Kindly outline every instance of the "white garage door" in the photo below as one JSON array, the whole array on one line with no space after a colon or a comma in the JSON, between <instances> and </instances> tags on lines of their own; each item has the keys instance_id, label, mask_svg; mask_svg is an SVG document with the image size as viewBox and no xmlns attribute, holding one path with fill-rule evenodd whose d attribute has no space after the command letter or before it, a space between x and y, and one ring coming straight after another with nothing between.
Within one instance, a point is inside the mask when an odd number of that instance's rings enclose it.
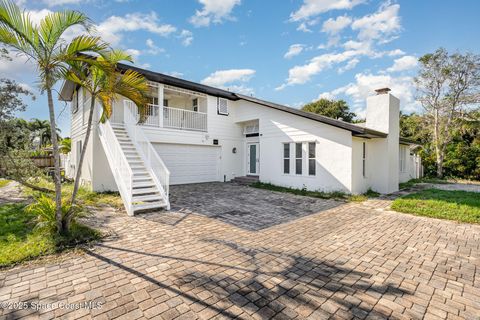
<instances>
[{"instance_id":1,"label":"white garage door","mask_svg":"<svg viewBox=\"0 0 480 320\"><path fill-rule=\"evenodd\" d=\"M208 146L185 145L179 144L153 144L156 150L166 165L170 172L170 184L178 184L195 183L215 181L219 181L220 147Z\"/></svg>"}]
</instances>

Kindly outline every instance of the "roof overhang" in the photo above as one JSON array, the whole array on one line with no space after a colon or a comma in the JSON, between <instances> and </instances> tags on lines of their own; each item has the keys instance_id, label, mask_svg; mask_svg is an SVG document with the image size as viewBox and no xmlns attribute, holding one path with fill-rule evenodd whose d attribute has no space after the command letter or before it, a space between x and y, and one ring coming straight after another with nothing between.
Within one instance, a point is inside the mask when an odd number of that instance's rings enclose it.
<instances>
[{"instance_id":1,"label":"roof overhang","mask_svg":"<svg viewBox=\"0 0 480 320\"><path fill-rule=\"evenodd\" d=\"M236 93L221 89L212 87L160 73L142 69L134 66L118 63L117 67L120 72L125 72L128 70L133 70L143 75L147 80L199 92L213 96L224 98L235 101L240 100L248 101L305 118L346 130L351 132L353 136L367 138L386 138L388 134L360 126L313 113L307 112L283 105ZM71 101L76 85L70 81L65 81L60 91L59 99L63 101Z\"/></svg>"}]
</instances>

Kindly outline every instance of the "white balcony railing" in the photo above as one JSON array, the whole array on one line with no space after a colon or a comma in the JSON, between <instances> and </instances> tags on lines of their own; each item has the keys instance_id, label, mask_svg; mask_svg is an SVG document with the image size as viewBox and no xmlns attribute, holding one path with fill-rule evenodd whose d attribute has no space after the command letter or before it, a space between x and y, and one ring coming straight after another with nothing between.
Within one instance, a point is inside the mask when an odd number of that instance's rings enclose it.
<instances>
[{"instance_id":1,"label":"white balcony railing","mask_svg":"<svg viewBox=\"0 0 480 320\"><path fill-rule=\"evenodd\" d=\"M159 105L148 104L146 108L146 119L143 125L178 129L198 131L207 131L207 113L199 112L177 108L171 107L163 107L161 114ZM137 112L136 116L136 120L139 121L139 116Z\"/></svg>"},{"instance_id":2,"label":"white balcony railing","mask_svg":"<svg viewBox=\"0 0 480 320\"><path fill-rule=\"evenodd\" d=\"M163 126L169 128L181 129L188 130L207 131L207 115L206 113L187 110L169 107L163 107Z\"/></svg>"}]
</instances>

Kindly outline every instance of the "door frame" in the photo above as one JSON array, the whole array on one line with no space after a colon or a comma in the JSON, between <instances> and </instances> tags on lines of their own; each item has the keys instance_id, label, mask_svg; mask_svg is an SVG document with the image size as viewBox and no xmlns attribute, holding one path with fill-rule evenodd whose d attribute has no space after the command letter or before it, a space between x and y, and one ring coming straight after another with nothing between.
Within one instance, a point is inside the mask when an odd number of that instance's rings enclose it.
<instances>
[{"instance_id":1,"label":"door frame","mask_svg":"<svg viewBox=\"0 0 480 320\"><path fill-rule=\"evenodd\" d=\"M259 153L260 143L258 142L247 142L246 145L247 145L246 160L246 174L250 176L259 176L260 164L260 151ZM255 173L251 173L250 170L250 148L252 145L256 145L256 171Z\"/></svg>"}]
</instances>

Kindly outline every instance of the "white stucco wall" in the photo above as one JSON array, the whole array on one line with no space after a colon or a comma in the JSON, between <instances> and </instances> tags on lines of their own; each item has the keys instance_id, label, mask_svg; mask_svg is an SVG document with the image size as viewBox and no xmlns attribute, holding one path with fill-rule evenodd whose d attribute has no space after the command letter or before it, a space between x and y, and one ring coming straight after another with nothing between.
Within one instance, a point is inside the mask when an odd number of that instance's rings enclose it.
<instances>
[{"instance_id":1,"label":"white stucco wall","mask_svg":"<svg viewBox=\"0 0 480 320\"><path fill-rule=\"evenodd\" d=\"M351 161L352 157L351 152L352 137L349 131L344 130L315 121L246 101L240 100L234 102L236 121L246 121L258 119L260 131L259 141L260 145L260 181L279 185L298 188L306 187L311 190L332 191L340 191L351 192ZM303 161L303 175L295 175L292 165L290 174L283 174L283 144L289 142L316 142L316 176L308 176L307 161ZM291 162L294 161L294 149L292 144L291 149ZM303 154L305 160L307 157L306 146L304 146Z\"/></svg>"},{"instance_id":2,"label":"white stucco wall","mask_svg":"<svg viewBox=\"0 0 480 320\"><path fill-rule=\"evenodd\" d=\"M259 179L264 182L290 187L324 191L341 191L361 194L371 188L384 194L398 190L398 183L411 174L410 159L407 155L406 176L399 174L399 100L390 94L370 97L367 102L367 128L389 133L387 138L366 139L353 137L349 131L243 100L229 102L229 116L217 115L217 97L207 96L208 132L200 132L144 126L144 132L153 144L171 143L178 144L212 146L214 139L218 140L220 150L219 172L218 181L228 181L237 176L245 176L247 171L246 148L248 141L258 141L260 156ZM102 146L97 133L95 124L82 175L82 183L90 185L97 191L113 190L117 189ZM296 142L316 142L316 176L308 176L308 153L306 143L303 152L303 175L296 175L294 170L295 154L294 146ZM86 121L84 110L80 107L78 112L72 115L72 163L76 158L76 141L84 138ZM259 121L260 136L247 139L243 133L243 124L249 121ZM283 174L283 143L291 143L291 167L290 174ZM362 144L365 140L367 147L367 163L365 178L362 171ZM123 109L123 98L116 101L114 108L118 110ZM236 147L236 153L231 152Z\"/></svg>"},{"instance_id":3,"label":"white stucco wall","mask_svg":"<svg viewBox=\"0 0 480 320\"><path fill-rule=\"evenodd\" d=\"M383 193L390 193L398 190L399 176L399 111L400 103L399 99L390 94L381 94L373 96L367 98L367 104L366 127L375 130L382 132L387 133L388 137L384 139L371 139L369 146L371 157L371 162L372 168L375 168L375 174L370 175L370 182L373 190Z\"/></svg>"}]
</instances>

